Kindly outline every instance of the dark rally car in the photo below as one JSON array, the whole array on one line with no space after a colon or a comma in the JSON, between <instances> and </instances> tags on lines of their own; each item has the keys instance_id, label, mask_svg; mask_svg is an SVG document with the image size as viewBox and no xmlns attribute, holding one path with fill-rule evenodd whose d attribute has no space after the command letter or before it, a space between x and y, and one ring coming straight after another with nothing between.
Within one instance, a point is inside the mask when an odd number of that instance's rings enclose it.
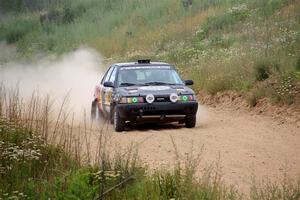
<instances>
[{"instance_id":1,"label":"dark rally car","mask_svg":"<svg viewBox=\"0 0 300 200\"><path fill-rule=\"evenodd\" d=\"M113 125L116 131L123 131L127 123L160 122L174 122L185 123L186 128L193 128L196 124L196 115L198 108L198 104L195 98L195 93L188 86L194 83L190 80L182 81L175 69L169 64L161 62L150 62L150 60L139 60L138 62L126 63L117 63L112 65L105 74L99 86L96 86L92 106L91 115L93 119L99 116L108 118Z\"/></svg>"}]
</instances>

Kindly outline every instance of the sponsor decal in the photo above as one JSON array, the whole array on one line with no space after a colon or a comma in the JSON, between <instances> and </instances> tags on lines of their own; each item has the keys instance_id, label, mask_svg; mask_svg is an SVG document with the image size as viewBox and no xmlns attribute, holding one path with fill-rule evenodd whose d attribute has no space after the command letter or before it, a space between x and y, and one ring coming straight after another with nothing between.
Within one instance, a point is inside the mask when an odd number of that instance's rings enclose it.
<instances>
[{"instance_id":1,"label":"sponsor decal","mask_svg":"<svg viewBox=\"0 0 300 200\"><path fill-rule=\"evenodd\" d=\"M187 91L185 89L177 88L176 91L178 92L182 92Z\"/></svg>"},{"instance_id":2,"label":"sponsor decal","mask_svg":"<svg viewBox=\"0 0 300 200\"><path fill-rule=\"evenodd\" d=\"M168 90L171 88L167 86L147 86L139 88L142 90L151 91L159 91Z\"/></svg>"},{"instance_id":3,"label":"sponsor decal","mask_svg":"<svg viewBox=\"0 0 300 200\"><path fill-rule=\"evenodd\" d=\"M124 88L127 90L128 94L131 94L139 92L138 91L138 89L136 88Z\"/></svg>"},{"instance_id":4,"label":"sponsor decal","mask_svg":"<svg viewBox=\"0 0 300 200\"><path fill-rule=\"evenodd\" d=\"M128 94L133 94L138 92L138 90L130 90L129 89Z\"/></svg>"}]
</instances>

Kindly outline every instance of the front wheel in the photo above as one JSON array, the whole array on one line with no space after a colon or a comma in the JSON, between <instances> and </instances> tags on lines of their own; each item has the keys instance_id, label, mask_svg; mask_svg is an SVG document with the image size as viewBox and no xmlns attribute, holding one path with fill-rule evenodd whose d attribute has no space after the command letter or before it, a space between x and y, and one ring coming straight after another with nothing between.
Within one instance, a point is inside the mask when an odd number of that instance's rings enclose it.
<instances>
[{"instance_id":1,"label":"front wheel","mask_svg":"<svg viewBox=\"0 0 300 200\"><path fill-rule=\"evenodd\" d=\"M115 108L114 111L114 121L113 119L114 124L114 128L116 132L119 132L124 131L125 127L125 120L120 117L119 112L117 108Z\"/></svg>"},{"instance_id":2,"label":"front wheel","mask_svg":"<svg viewBox=\"0 0 300 200\"><path fill-rule=\"evenodd\" d=\"M194 128L196 124L196 115L191 115L193 116L187 116L185 119L185 127L188 128Z\"/></svg>"}]
</instances>

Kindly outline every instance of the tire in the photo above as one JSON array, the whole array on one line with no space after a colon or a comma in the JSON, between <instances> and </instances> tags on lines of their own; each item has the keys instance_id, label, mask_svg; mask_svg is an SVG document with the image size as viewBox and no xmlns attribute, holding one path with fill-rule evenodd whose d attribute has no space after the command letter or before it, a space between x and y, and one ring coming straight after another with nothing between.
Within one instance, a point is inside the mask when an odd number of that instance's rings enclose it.
<instances>
[{"instance_id":1,"label":"tire","mask_svg":"<svg viewBox=\"0 0 300 200\"><path fill-rule=\"evenodd\" d=\"M191 115L193 116L187 116L185 120L185 127L188 128L194 128L196 124L196 115Z\"/></svg>"},{"instance_id":2,"label":"tire","mask_svg":"<svg viewBox=\"0 0 300 200\"><path fill-rule=\"evenodd\" d=\"M119 112L117 108L115 108L114 111L114 128L116 132L121 132L125 130L125 120L120 117Z\"/></svg>"},{"instance_id":3,"label":"tire","mask_svg":"<svg viewBox=\"0 0 300 200\"><path fill-rule=\"evenodd\" d=\"M97 100L95 100L92 102L91 109L91 119L94 120L96 119L98 110L97 104Z\"/></svg>"}]
</instances>

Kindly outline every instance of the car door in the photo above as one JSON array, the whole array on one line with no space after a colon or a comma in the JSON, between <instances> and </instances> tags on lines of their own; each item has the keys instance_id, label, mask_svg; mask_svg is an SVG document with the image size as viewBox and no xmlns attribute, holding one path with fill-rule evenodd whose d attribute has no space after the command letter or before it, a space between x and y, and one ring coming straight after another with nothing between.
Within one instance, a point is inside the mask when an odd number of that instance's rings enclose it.
<instances>
[{"instance_id":1,"label":"car door","mask_svg":"<svg viewBox=\"0 0 300 200\"><path fill-rule=\"evenodd\" d=\"M113 87L105 87L104 84L106 82L110 82L114 84L115 82L116 77L117 69L116 67L112 66L107 75L105 79L104 78L102 93L103 110L106 116L110 117L111 106L112 100L112 96L114 89Z\"/></svg>"},{"instance_id":2,"label":"car door","mask_svg":"<svg viewBox=\"0 0 300 200\"><path fill-rule=\"evenodd\" d=\"M113 103L112 99L115 88L113 87L106 87L106 99L105 104L107 113L110 114L107 116L111 116L111 113L110 113L112 110L111 105L112 107ZM108 81L112 83L113 83L114 87L116 84L115 85L117 73L117 67L114 67L114 68Z\"/></svg>"},{"instance_id":3,"label":"car door","mask_svg":"<svg viewBox=\"0 0 300 200\"><path fill-rule=\"evenodd\" d=\"M101 82L99 90L100 90L100 92L98 100L99 108L104 115L107 115L108 113L106 109L106 103L107 97L106 93L108 89L109 88L104 87L104 82L107 82L109 79L111 75L114 68L114 67L111 66L106 73L103 78Z\"/></svg>"}]
</instances>

